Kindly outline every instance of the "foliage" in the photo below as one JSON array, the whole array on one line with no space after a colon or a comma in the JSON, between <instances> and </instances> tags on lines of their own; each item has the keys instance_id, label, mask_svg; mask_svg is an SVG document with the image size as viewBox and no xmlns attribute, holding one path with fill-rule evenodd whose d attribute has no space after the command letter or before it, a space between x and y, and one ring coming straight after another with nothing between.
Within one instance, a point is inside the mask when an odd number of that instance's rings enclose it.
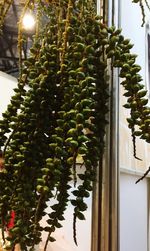
<instances>
[{"instance_id":1,"label":"foliage","mask_svg":"<svg viewBox=\"0 0 150 251\"><path fill-rule=\"evenodd\" d=\"M90 0L73 1L69 0L61 0L58 2L52 1L49 5L37 0L39 24L38 31L35 35L29 58L21 64L21 71L18 83L18 87L14 89L15 93L10 102L0 122L0 145L5 161L5 168L0 174L0 205L2 234L5 241L5 227L10 219L10 213L12 209L16 212L15 225L10 231L11 235L8 239L12 248L16 243L20 243L22 250L26 250L29 246L31 251L41 240L41 231L47 231L47 240L45 244L45 251L49 241L55 241L52 235L56 228L60 228L64 219L64 212L70 202L74 207L74 220L73 227L75 244L77 244L76 231L76 219L85 220L84 212L87 208L85 200L92 188L92 183L95 179L96 168L99 161L101 169L104 147L105 128L107 124L106 117L108 110L108 100L109 96L107 78L107 66L110 62L114 67L120 67L120 77L123 78L122 84L125 89L125 95L128 99L125 107L130 109L131 117L127 119L132 132L134 147L134 154L136 158L135 137L139 136L150 143L150 109L146 106L148 101L145 97L146 93L141 82L142 78L139 74L140 68L135 62L136 55L129 53L133 45L121 35L121 30L114 27L108 27L101 22L101 17L97 16L94 3ZM70 180L73 180L75 186L73 191L74 199L69 199ZM56 202L51 205L52 213L46 214L47 203L54 198ZM76 167L79 155L82 161L81 166L82 174L77 172ZM39 224L44 215L48 216L47 226L43 227ZM46 17L46 24L43 30L42 16ZM77 187L77 178L83 182ZM21 49L21 40L19 40L20 45Z\"/></svg>"}]
</instances>

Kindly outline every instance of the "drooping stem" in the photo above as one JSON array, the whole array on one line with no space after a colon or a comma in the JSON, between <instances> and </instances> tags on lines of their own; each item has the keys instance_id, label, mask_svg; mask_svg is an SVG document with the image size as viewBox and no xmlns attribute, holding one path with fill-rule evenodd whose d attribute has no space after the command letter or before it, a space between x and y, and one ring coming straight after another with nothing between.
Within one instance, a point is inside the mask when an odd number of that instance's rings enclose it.
<instances>
[{"instance_id":1,"label":"drooping stem","mask_svg":"<svg viewBox=\"0 0 150 251\"><path fill-rule=\"evenodd\" d=\"M6 144L5 144L3 152L3 156L5 157L5 154L8 146L13 136L17 129L12 132L7 140Z\"/></svg>"},{"instance_id":2,"label":"drooping stem","mask_svg":"<svg viewBox=\"0 0 150 251\"><path fill-rule=\"evenodd\" d=\"M58 38L57 42L58 46L60 46L62 41L62 31L61 27L62 17L62 13L61 0L59 0L58 15Z\"/></svg>"},{"instance_id":3,"label":"drooping stem","mask_svg":"<svg viewBox=\"0 0 150 251\"><path fill-rule=\"evenodd\" d=\"M73 175L74 183L74 187L76 187L77 181L77 177L76 168L77 162L76 164L77 152L75 152L73 158Z\"/></svg>"},{"instance_id":4,"label":"drooping stem","mask_svg":"<svg viewBox=\"0 0 150 251\"><path fill-rule=\"evenodd\" d=\"M47 250L47 247L49 240L50 237L52 232L50 231L48 234L48 236L45 243L44 250L45 251Z\"/></svg>"},{"instance_id":5,"label":"drooping stem","mask_svg":"<svg viewBox=\"0 0 150 251\"><path fill-rule=\"evenodd\" d=\"M73 238L76 245L78 246L77 241L76 228L76 222L77 218L75 212L73 215Z\"/></svg>"},{"instance_id":6,"label":"drooping stem","mask_svg":"<svg viewBox=\"0 0 150 251\"><path fill-rule=\"evenodd\" d=\"M40 20L40 11L39 4L37 8L36 21L36 30L35 34L37 38L39 34L39 32L40 26L39 28Z\"/></svg>"},{"instance_id":7,"label":"drooping stem","mask_svg":"<svg viewBox=\"0 0 150 251\"><path fill-rule=\"evenodd\" d=\"M26 0L25 5L22 11L18 24L18 48L19 58L19 62L20 76L22 72L22 50L23 40L22 36L23 28L22 24L23 18L28 8L31 1L30 0Z\"/></svg>"},{"instance_id":8,"label":"drooping stem","mask_svg":"<svg viewBox=\"0 0 150 251\"><path fill-rule=\"evenodd\" d=\"M4 21L5 18L10 8L14 1L15 0L10 0L8 1L3 3L3 5L1 5L3 9L1 13L0 14L1 14L1 18L0 29L2 28ZM7 4L6 8L5 9L5 4Z\"/></svg>"},{"instance_id":9,"label":"drooping stem","mask_svg":"<svg viewBox=\"0 0 150 251\"><path fill-rule=\"evenodd\" d=\"M148 0L145 0L146 5L149 10L150 10L150 3L149 5Z\"/></svg>"},{"instance_id":10,"label":"drooping stem","mask_svg":"<svg viewBox=\"0 0 150 251\"><path fill-rule=\"evenodd\" d=\"M137 184L138 183L146 177L150 171L150 166L146 171L143 176L138 179L135 183Z\"/></svg>"},{"instance_id":11,"label":"drooping stem","mask_svg":"<svg viewBox=\"0 0 150 251\"><path fill-rule=\"evenodd\" d=\"M142 14L142 25L140 26L144 26L145 20L145 13L144 6L142 0L139 0L139 4L141 8Z\"/></svg>"},{"instance_id":12,"label":"drooping stem","mask_svg":"<svg viewBox=\"0 0 150 251\"><path fill-rule=\"evenodd\" d=\"M142 158L141 160L138 156L137 158L136 149L136 138L134 134L135 130L133 126L131 130L132 133L132 137L133 147L133 155L135 159L142 161Z\"/></svg>"},{"instance_id":13,"label":"drooping stem","mask_svg":"<svg viewBox=\"0 0 150 251\"><path fill-rule=\"evenodd\" d=\"M67 47L68 33L68 29L70 22L70 16L73 10L72 0L68 0L67 14L66 17L65 30L63 34L63 45L62 49L61 62L61 69L62 71L63 62L64 64L65 55Z\"/></svg>"},{"instance_id":14,"label":"drooping stem","mask_svg":"<svg viewBox=\"0 0 150 251\"><path fill-rule=\"evenodd\" d=\"M2 214L2 228L1 229L3 242L5 243L5 229L4 231L5 223L3 213Z\"/></svg>"},{"instance_id":15,"label":"drooping stem","mask_svg":"<svg viewBox=\"0 0 150 251\"><path fill-rule=\"evenodd\" d=\"M44 195L42 192L40 195L40 198L39 198L35 213L34 224L33 234L35 237L37 225L39 221L39 212L41 208L41 205L44 199ZM35 249L34 248L35 243L34 240L32 246L31 250Z\"/></svg>"}]
</instances>

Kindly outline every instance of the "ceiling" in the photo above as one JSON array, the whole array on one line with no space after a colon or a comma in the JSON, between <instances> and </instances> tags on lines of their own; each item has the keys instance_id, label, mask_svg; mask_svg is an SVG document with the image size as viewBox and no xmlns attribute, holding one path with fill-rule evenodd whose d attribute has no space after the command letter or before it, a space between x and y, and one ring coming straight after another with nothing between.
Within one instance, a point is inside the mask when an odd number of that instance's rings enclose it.
<instances>
[{"instance_id":1,"label":"ceiling","mask_svg":"<svg viewBox=\"0 0 150 251\"><path fill-rule=\"evenodd\" d=\"M14 0L12 5L9 10L5 19L3 27L3 31L1 35L0 36L0 71L2 71L17 77L18 75L18 63L19 59L17 47L18 39L18 28L17 24L20 16L24 1L18 0ZM26 59L29 49L32 43L32 38L33 32L29 31L31 32L26 32L23 34L25 38L25 42L23 42L23 46L22 55L23 60Z\"/></svg>"}]
</instances>

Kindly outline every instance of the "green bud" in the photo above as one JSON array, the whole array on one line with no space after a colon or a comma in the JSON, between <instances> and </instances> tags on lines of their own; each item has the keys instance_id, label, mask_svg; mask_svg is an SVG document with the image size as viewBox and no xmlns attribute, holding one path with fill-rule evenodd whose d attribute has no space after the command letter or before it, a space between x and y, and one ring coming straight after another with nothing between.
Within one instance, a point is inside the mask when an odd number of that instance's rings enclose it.
<instances>
[{"instance_id":1,"label":"green bud","mask_svg":"<svg viewBox=\"0 0 150 251\"><path fill-rule=\"evenodd\" d=\"M114 56L115 52L114 50L110 50L107 54L107 58L112 58Z\"/></svg>"},{"instance_id":2,"label":"green bud","mask_svg":"<svg viewBox=\"0 0 150 251\"><path fill-rule=\"evenodd\" d=\"M77 218L81 220L85 220L85 217L83 213L79 212L77 212L76 215Z\"/></svg>"},{"instance_id":3,"label":"green bud","mask_svg":"<svg viewBox=\"0 0 150 251\"><path fill-rule=\"evenodd\" d=\"M143 98L143 99L140 100L140 101L142 105L146 105L148 103L148 99Z\"/></svg>"},{"instance_id":4,"label":"green bud","mask_svg":"<svg viewBox=\"0 0 150 251\"><path fill-rule=\"evenodd\" d=\"M67 135L70 136L76 136L77 134L77 129L75 128L70 128L72 129L68 130Z\"/></svg>"},{"instance_id":5,"label":"green bud","mask_svg":"<svg viewBox=\"0 0 150 251\"><path fill-rule=\"evenodd\" d=\"M141 136L142 132L140 131L135 131L134 134L136 136Z\"/></svg>"},{"instance_id":6,"label":"green bud","mask_svg":"<svg viewBox=\"0 0 150 251\"><path fill-rule=\"evenodd\" d=\"M73 157L69 157L67 160L67 164L69 165L73 165L74 161L74 158Z\"/></svg>"}]
</instances>

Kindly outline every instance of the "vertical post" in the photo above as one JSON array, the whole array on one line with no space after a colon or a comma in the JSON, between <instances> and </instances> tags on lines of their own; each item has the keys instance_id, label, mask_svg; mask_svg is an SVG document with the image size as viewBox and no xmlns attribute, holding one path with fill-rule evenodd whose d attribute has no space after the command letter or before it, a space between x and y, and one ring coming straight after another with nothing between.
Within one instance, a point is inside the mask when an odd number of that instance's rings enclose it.
<instances>
[{"instance_id":1,"label":"vertical post","mask_svg":"<svg viewBox=\"0 0 150 251\"><path fill-rule=\"evenodd\" d=\"M111 99L110 120L110 161L109 165L110 171L110 179L109 188L110 192L109 196L110 204L109 212L110 222L109 228L110 234L109 236L110 248L109 250L114 251L119 251L119 159L118 152L119 154L118 144L119 134L118 136L119 128L119 99L118 101L119 93L118 83L117 79L118 77L115 71L112 70L112 95Z\"/></svg>"},{"instance_id":2,"label":"vertical post","mask_svg":"<svg viewBox=\"0 0 150 251\"><path fill-rule=\"evenodd\" d=\"M110 171L110 181L109 185L110 193L109 201L110 200L109 216L110 218L109 233L110 249L108 250L115 251L119 251L119 172L120 174L119 167L119 75L118 70L112 68L111 71L111 90L110 111L110 161L109 165ZM117 0L113 0L109 1L110 4L108 20L108 25L112 25L118 27L119 25L119 1Z\"/></svg>"},{"instance_id":3,"label":"vertical post","mask_svg":"<svg viewBox=\"0 0 150 251\"><path fill-rule=\"evenodd\" d=\"M147 205L148 203L147 208L147 220L148 218L147 225L147 231L148 229L147 234L147 250L149 251L150 249L150 182L148 178L147 181L147 201L148 201Z\"/></svg>"},{"instance_id":4,"label":"vertical post","mask_svg":"<svg viewBox=\"0 0 150 251\"><path fill-rule=\"evenodd\" d=\"M106 138L106 143L105 154L103 162L103 169L97 168L97 180L94 191L93 196L93 210L92 233L92 242L91 251L119 251L119 223L118 219L119 213L119 159L118 155L119 151L118 149L119 139L119 83L118 74L117 70L113 70L110 64L109 75L111 76L110 81L110 94L111 94L109 106L110 110L109 118L109 125L107 129ZM103 22L108 24L109 26L113 25L118 26L118 0L101 0L99 6L100 15L103 17Z\"/></svg>"},{"instance_id":5,"label":"vertical post","mask_svg":"<svg viewBox=\"0 0 150 251\"><path fill-rule=\"evenodd\" d=\"M106 137L106 149L103 164L103 169L99 165L97 168L97 177L96 181L94 185L93 197L92 214L92 229L91 246L91 250L94 251L108 251L109 249L109 198L109 166L109 149L108 151L109 143L109 137L107 132ZM98 14L103 17L103 22L107 24L108 12L108 1L102 0L97 0L97 10Z\"/></svg>"}]
</instances>

